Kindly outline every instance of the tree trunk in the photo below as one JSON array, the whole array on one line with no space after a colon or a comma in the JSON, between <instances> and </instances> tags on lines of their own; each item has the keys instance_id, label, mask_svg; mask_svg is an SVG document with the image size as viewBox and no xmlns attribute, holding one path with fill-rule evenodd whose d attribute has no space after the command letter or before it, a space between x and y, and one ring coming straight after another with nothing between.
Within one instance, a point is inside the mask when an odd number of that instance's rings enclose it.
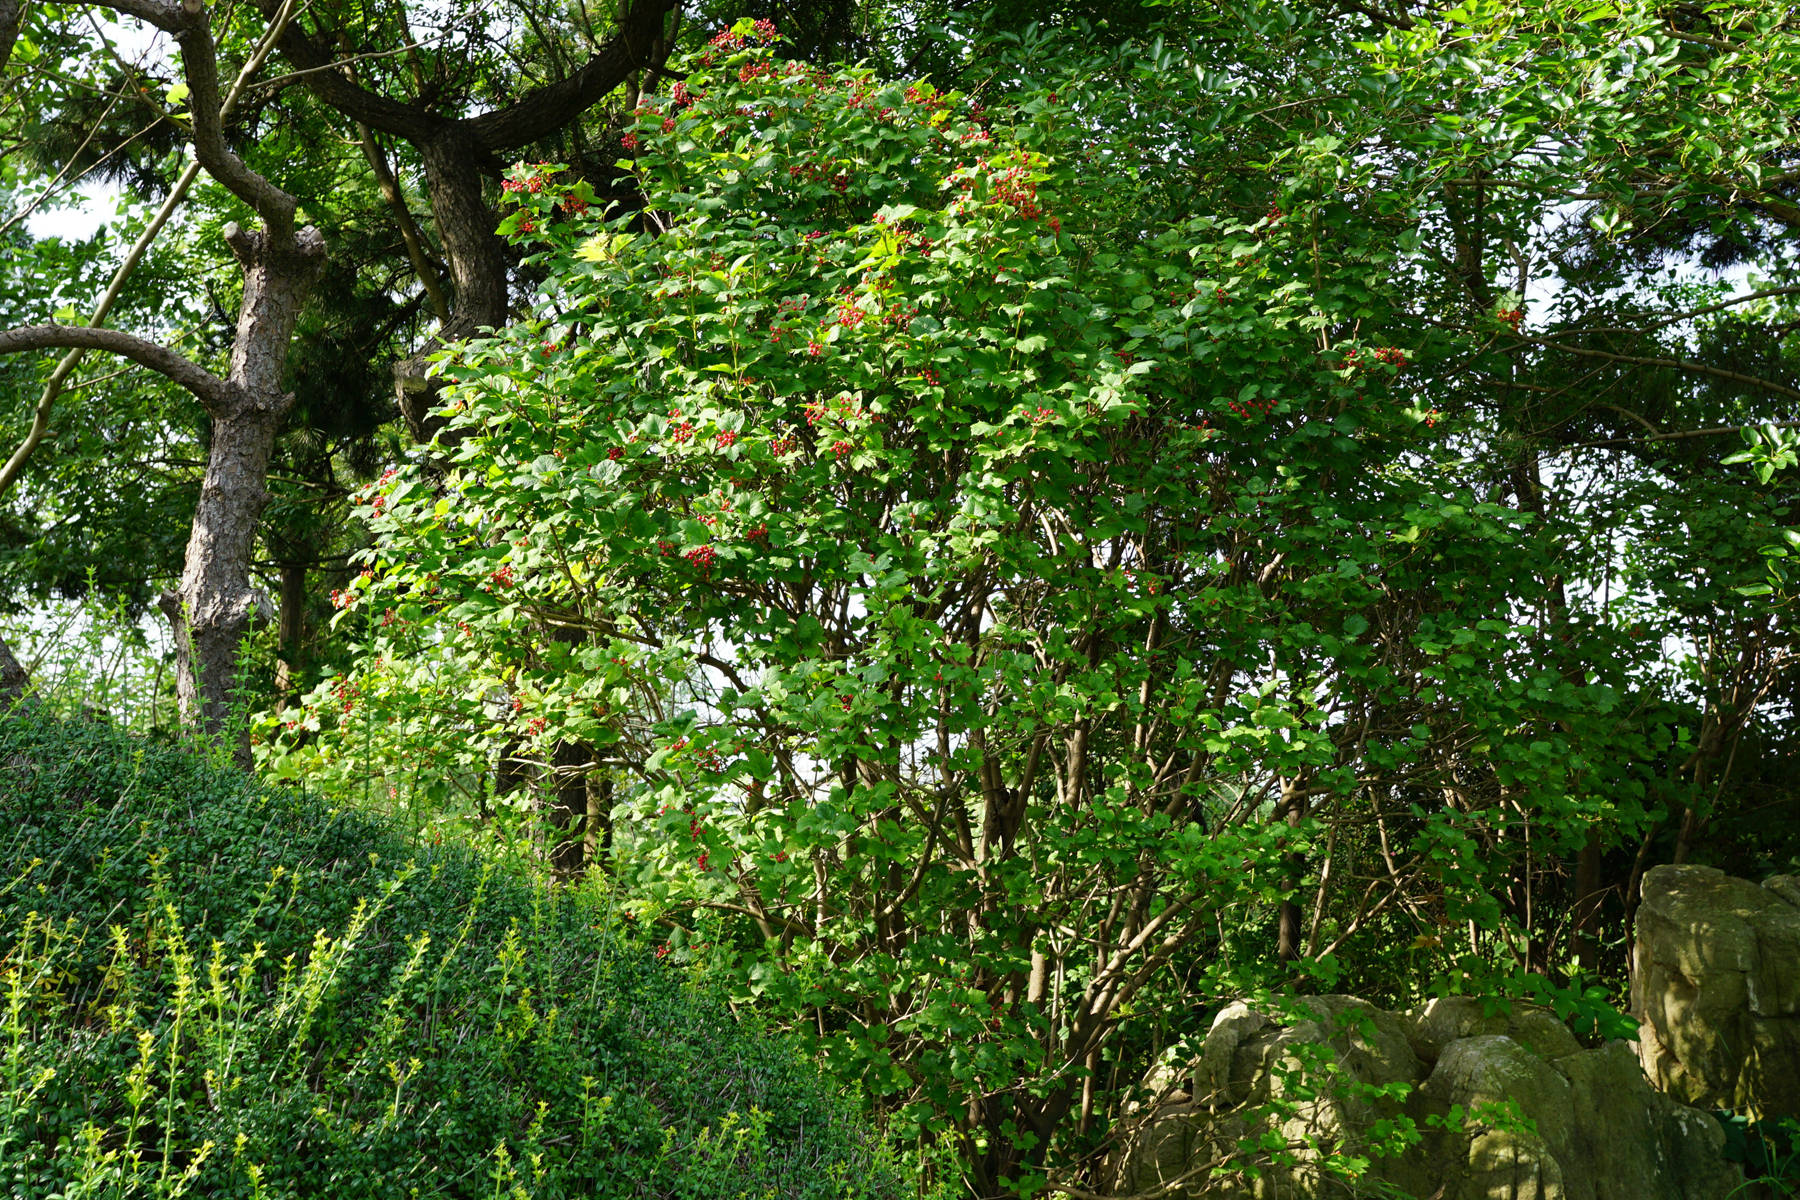
<instances>
[{"instance_id":1,"label":"tree trunk","mask_svg":"<svg viewBox=\"0 0 1800 1200\"><path fill-rule=\"evenodd\" d=\"M24 7L22 0L0 0L0 69L4 69L10 58L23 17Z\"/></svg>"},{"instance_id":2,"label":"tree trunk","mask_svg":"<svg viewBox=\"0 0 1800 1200\"><path fill-rule=\"evenodd\" d=\"M224 236L244 270L244 292L228 378L229 394L210 406L211 446L178 588L162 596L161 607L170 620L176 649L177 694L185 723L211 737L228 731L241 644L257 611L268 603L250 585L249 573L261 512L266 500L266 474L276 435L294 397L280 389L290 339L306 289L324 264L324 238L311 226L286 239L272 239L266 231L247 232L232 224ZM249 761L248 727L240 720L235 731L234 757L245 766Z\"/></svg>"},{"instance_id":3,"label":"tree trunk","mask_svg":"<svg viewBox=\"0 0 1800 1200\"><path fill-rule=\"evenodd\" d=\"M300 562L285 562L279 566L280 591L278 617L278 661L276 686L281 705L288 706L297 701L305 632L305 613L307 605L307 566Z\"/></svg>"},{"instance_id":4,"label":"tree trunk","mask_svg":"<svg viewBox=\"0 0 1800 1200\"><path fill-rule=\"evenodd\" d=\"M13 654L3 637L0 637L0 715L23 699L29 686L29 675Z\"/></svg>"},{"instance_id":5,"label":"tree trunk","mask_svg":"<svg viewBox=\"0 0 1800 1200\"><path fill-rule=\"evenodd\" d=\"M550 850L550 861L555 874L559 879L572 880L579 877L585 868L589 810L589 772L586 768L592 757L592 749L582 742L559 741L553 753L550 783L553 799L549 815L554 840Z\"/></svg>"},{"instance_id":6,"label":"tree trunk","mask_svg":"<svg viewBox=\"0 0 1800 1200\"><path fill-rule=\"evenodd\" d=\"M443 420L429 415L437 405L438 387L427 378L428 358L447 343L473 336L484 327L502 327L509 317L507 251L496 231L498 220L483 198L481 164L493 158L460 124L448 124L417 144L424 166L431 205L441 245L448 260L455 296L453 315L419 353L397 365L396 378L401 410L415 439L423 445L442 431Z\"/></svg>"},{"instance_id":7,"label":"tree trunk","mask_svg":"<svg viewBox=\"0 0 1800 1200\"><path fill-rule=\"evenodd\" d=\"M1603 898L1601 849L1598 834L1590 834L1577 857L1575 890L1576 902L1573 916L1574 948L1578 966L1585 973L1597 973L1600 965L1598 940L1599 918Z\"/></svg>"}]
</instances>

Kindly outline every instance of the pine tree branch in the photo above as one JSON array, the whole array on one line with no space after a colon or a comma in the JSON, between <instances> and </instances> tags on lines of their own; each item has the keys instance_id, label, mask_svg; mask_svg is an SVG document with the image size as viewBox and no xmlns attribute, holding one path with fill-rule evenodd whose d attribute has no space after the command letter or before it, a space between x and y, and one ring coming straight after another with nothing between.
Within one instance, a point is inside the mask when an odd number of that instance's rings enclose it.
<instances>
[{"instance_id":1,"label":"pine tree branch","mask_svg":"<svg viewBox=\"0 0 1800 1200\"><path fill-rule=\"evenodd\" d=\"M196 396L209 412L230 406L237 397L236 389L191 360L160 344L117 330L84 326L34 325L0 331L0 353L40 350L82 348L110 352L158 372Z\"/></svg>"}]
</instances>

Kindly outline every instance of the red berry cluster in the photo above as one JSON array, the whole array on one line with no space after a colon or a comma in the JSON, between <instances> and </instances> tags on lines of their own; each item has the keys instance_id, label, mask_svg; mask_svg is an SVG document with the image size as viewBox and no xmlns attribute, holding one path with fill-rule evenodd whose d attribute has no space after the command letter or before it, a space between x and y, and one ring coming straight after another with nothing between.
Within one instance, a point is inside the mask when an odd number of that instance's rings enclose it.
<instances>
[{"instance_id":1,"label":"red berry cluster","mask_svg":"<svg viewBox=\"0 0 1800 1200\"><path fill-rule=\"evenodd\" d=\"M723 431L716 435L715 441L720 448L728 448L734 444L738 438L738 434L732 431Z\"/></svg>"},{"instance_id":2,"label":"red berry cluster","mask_svg":"<svg viewBox=\"0 0 1800 1200\"><path fill-rule=\"evenodd\" d=\"M853 444L848 441L839 439L841 440L834 441L831 448L834 455L840 459L846 456L854 449Z\"/></svg>"},{"instance_id":3,"label":"red berry cluster","mask_svg":"<svg viewBox=\"0 0 1800 1200\"><path fill-rule=\"evenodd\" d=\"M537 194L543 191L548 178L541 171L550 164L544 163L532 164L539 170L523 179L508 179L502 182L503 192L510 193L527 192L531 194Z\"/></svg>"},{"instance_id":4,"label":"red berry cluster","mask_svg":"<svg viewBox=\"0 0 1800 1200\"><path fill-rule=\"evenodd\" d=\"M923 368L920 372L920 378L928 386L939 386L941 382L939 374L934 368Z\"/></svg>"},{"instance_id":5,"label":"red berry cluster","mask_svg":"<svg viewBox=\"0 0 1800 1200\"><path fill-rule=\"evenodd\" d=\"M766 19L759 19L753 22L752 31L748 37L742 36L729 29L720 31L707 42L708 47L716 49L733 50L743 48L750 40L772 41L777 37L777 30L773 22Z\"/></svg>"},{"instance_id":6,"label":"red berry cluster","mask_svg":"<svg viewBox=\"0 0 1800 1200\"><path fill-rule=\"evenodd\" d=\"M846 422L866 420L877 424L882 423L881 415L864 408L850 394L842 393L829 402L821 401L808 401L802 405L802 412L809 427L833 421Z\"/></svg>"},{"instance_id":7,"label":"red berry cluster","mask_svg":"<svg viewBox=\"0 0 1800 1200\"><path fill-rule=\"evenodd\" d=\"M784 335L790 330L792 322L803 312L805 305L801 300L789 298L780 300L773 320L769 322L770 339L772 344L780 344ZM815 236L808 234L808 240Z\"/></svg>"},{"instance_id":8,"label":"red berry cluster","mask_svg":"<svg viewBox=\"0 0 1800 1200\"><path fill-rule=\"evenodd\" d=\"M942 95L932 91L927 91L927 85L914 84L908 86L905 90L905 99L910 103L922 106L929 110L943 109L949 103Z\"/></svg>"},{"instance_id":9,"label":"red berry cluster","mask_svg":"<svg viewBox=\"0 0 1800 1200\"><path fill-rule=\"evenodd\" d=\"M1405 352L1397 347L1378 347L1368 352L1368 358L1364 358L1364 352L1356 347L1345 352L1343 359L1343 368L1355 370L1368 367L1373 361L1393 367L1396 372L1405 370L1410 362Z\"/></svg>"},{"instance_id":10,"label":"red berry cluster","mask_svg":"<svg viewBox=\"0 0 1800 1200\"><path fill-rule=\"evenodd\" d=\"M352 608L358 600L355 593L347 589L343 590L333 589L329 595L334 608L342 610Z\"/></svg>"},{"instance_id":11,"label":"red berry cluster","mask_svg":"<svg viewBox=\"0 0 1800 1200\"><path fill-rule=\"evenodd\" d=\"M1227 405L1228 410L1241 419L1248 421L1258 419L1268 414L1277 405L1277 399L1272 396L1263 396L1247 401L1230 401Z\"/></svg>"},{"instance_id":12,"label":"red berry cluster","mask_svg":"<svg viewBox=\"0 0 1800 1200\"><path fill-rule=\"evenodd\" d=\"M817 182L826 181L840 195L845 193L851 178L848 170L839 165L838 160L831 158L809 159L789 165L786 171L791 179L807 182Z\"/></svg>"},{"instance_id":13,"label":"red berry cluster","mask_svg":"<svg viewBox=\"0 0 1800 1200\"><path fill-rule=\"evenodd\" d=\"M1038 201L1036 184L1028 179L1024 167L1014 167L1000 173L993 181L993 194L996 201L1011 206L1020 218L1027 220L1039 220L1045 215Z\"/></svg>"},{"instance_id":14,"label":"red berry cluster","mask_svg":"<svg viewBox=\"0 0 1800 1200\"><path fill-rule=\"evenodd\" d=\"M1516 308L1503 308L1496 311L1495 315L1498 320L1512 326L1516 333L1524 315L1523 310Z\"/></svg>"},{"instance_id":15,"label":"red berry cluster","mask_svg":"<svg viewBox=\"0 0 1800 1200\"><path fill-rule=\"evenodd\" d=\"M493 585L502 588L511 588L515 581L514 572L511 565L507 563L491 573L490 580Z\"/></svg>"},{"instance_id":16,"label":"red berry cluster","mask_svg":"<svg viewBox=\"0 0 1800 1200\"><path fill-rule=\"evenodd\" d=\"M688 549L682 556L692 564L703 570L710 570L716 558L716 553L712 545L704 545Z\"/></svg>"}]
</instances>

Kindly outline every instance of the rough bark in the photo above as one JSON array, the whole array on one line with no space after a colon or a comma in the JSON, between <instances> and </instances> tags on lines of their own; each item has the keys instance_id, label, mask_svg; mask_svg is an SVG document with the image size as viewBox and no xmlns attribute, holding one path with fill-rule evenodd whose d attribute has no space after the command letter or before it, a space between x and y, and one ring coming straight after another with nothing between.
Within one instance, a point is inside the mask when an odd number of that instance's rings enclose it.
<instances>
[{"instance_id":1,"label":"rough bark","mask_svg":"<svg viewBox=\"0 0 1800 1200\"><path fill-rule=\"evenodd\" d=\"M305 614L307 599L307 567L305 563L285 562L279 566L280 589L277 632L279 651L276 686L281 703L285 706L297 703L300 663L305 637Z\"/></svg>"},{"instance_id":2,"label":"rough bark","mask_svg":"<svg viewBox=\"0 0 1800 1200\"><path fill-rule=\"evenodd\" d=\"M324 238L313 227L272 237L268 229L247 232L232 224L224 234L244 273L244 294L227 378L221 379L165 347L119 331L84 327L36 326L0 332L0 351L80 347L108 350L159 371L197 396L211 418L211 450L194 515L180 585L163 596L160 604L170 620L177 653L177 692L185 722L215 736L226 729L240 644L259 602L248 575L265 495L265 479L276 433L294 398L280 389L287 350L306 289L324 262ZM236 755L248 759L247 732L239 731Z\"/></svg>"},{"instance_id":3,"label":"rough bark","mask_svg":"<svg viewBox=\"0 0 1800 1200\"><path fill-rule=\"evenodd\" d=\"M223 732L229 720L240 645L257 611L268 604L251 586L249 571L266 492L265 481L276 435L294 397L280 389L286 354L305 291L324 263L324 238L312 226L284 238L270 236L269 230L245 231L233 224L224 233L244 272L244 292L231 359L231 401L209 408L212 424L211 450L193 520L180 584L161 598L175 635L178 697L184 716L210 733ZM238 732L238 758L248 759L247 731Z\"/></svg>"},{"instance_id":4,"label":"rough bark","mask_svg":"<svg viewBox=\"0 0 1800 1200\"><path fill-rule=\"evenodd\" d=\"M439 239L448 260L455 295L451 316L422 350L396 367L396 381L402 413L415 440L426 444L441 432L443 421L428 414L436 404L435 390L427 379L428 359L444 343L472 336L482 328L503 326L508 314L506 248L495 231L499 221L483 199L481 165L497 168L498 164L461 122L442 126L432 137L415 142L422 160Z\"/></svg>"},{"instance_id":5,"label":"rough bark","mask_svg":"<svg viewBox=\"0 0 1800 1200\"><path fill-rule=\"evenodd\" d=\"M24 14L24 5L22 0L0 0L0 71L4 70L9 61Z\"/></svg>"},{"instance_id":6,"label":"rough bark","mask_svg":"<svg viewBox=\"0 0 1800 1200\"><path fill-rule=\"evenodd\" d=\"M11 651L4 638L0 636L0 714L24 698L29 685L29 675Z\"/></svg>"},{"instance_id":7,"label":"rough bark","mask_svg":"<svg viewBox=\"0 0 1800 1200\"><path fill-rule=\"evenodd\" d=\"M35 325L0 331L0 353L36 350L84 348L108 351L161 373L197 397L208 408L230 404L232 392L229 384L175 351L125 332L105 328L53 325Z\"/></svg>"},{"instance_id":8,"label":"rough bark","mask_svg":"<svg viewBox=\"0 0 1800 1200\"><path fill-rule=\"evenodd\" d=\"M504 245L494 232L499 220L483 196L483 182L499 174L505 154L561 130L637 72L658 70L673 46L664 25L677 0L632 0L619 20L618 33L571 74L479 116L466 118L439 113L426 105L395 100L374 92L334 66L336 39L327 31L310 33L296 24L285 26L276 45L300 73L300 81L322 101L365 128L409 141L421 155L440 248L449 266L453 291L450 317L426 346L395 368L399 405L414 438L425 443L441 432L442 422L429 417L438 390L427 377L429 359L443 344L506 322L508 262ZM264 17L274 21L283 0L255 0Z\"/></svg>"},{"instance_id":9,"label":"rough bark","mask_svg":"<svg viewBox=\"0 0 1800 1200\"><path fill-rule=\"evenodd\" d=\"M568 879L579 877L586 865L587 823L590 809L588 764L591 759L591 749L582 742L564 741L558 743L553 754L550 781L553 799L549 814L555 841L550 850L551 865L558 878Z\"/></svg>"}]
</instances>

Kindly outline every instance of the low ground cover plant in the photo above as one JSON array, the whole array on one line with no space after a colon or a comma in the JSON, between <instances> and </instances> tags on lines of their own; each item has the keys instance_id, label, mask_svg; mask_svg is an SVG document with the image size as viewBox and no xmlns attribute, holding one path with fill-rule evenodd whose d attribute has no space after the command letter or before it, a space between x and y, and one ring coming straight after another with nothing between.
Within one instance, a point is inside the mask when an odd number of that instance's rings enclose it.
<instances>
[{"instance_id":1,"label":"low ground cover plant","mask_svg":"<svg viewBox=\"0 0 1800 1200\"><path fill-rule=\"evenodd\" d=\"M894 1186L847 1107L784 1042L737 1023L702 984L616 924L601 899L538 887L461 849L419 845L364 814L334 808L300 789L266 789L189 751L145 745L103 725L18 712L0 718L0 1183L10 1196L406 1197L823 1196L888 1194Z\"/></svg>"}]
</instances>

